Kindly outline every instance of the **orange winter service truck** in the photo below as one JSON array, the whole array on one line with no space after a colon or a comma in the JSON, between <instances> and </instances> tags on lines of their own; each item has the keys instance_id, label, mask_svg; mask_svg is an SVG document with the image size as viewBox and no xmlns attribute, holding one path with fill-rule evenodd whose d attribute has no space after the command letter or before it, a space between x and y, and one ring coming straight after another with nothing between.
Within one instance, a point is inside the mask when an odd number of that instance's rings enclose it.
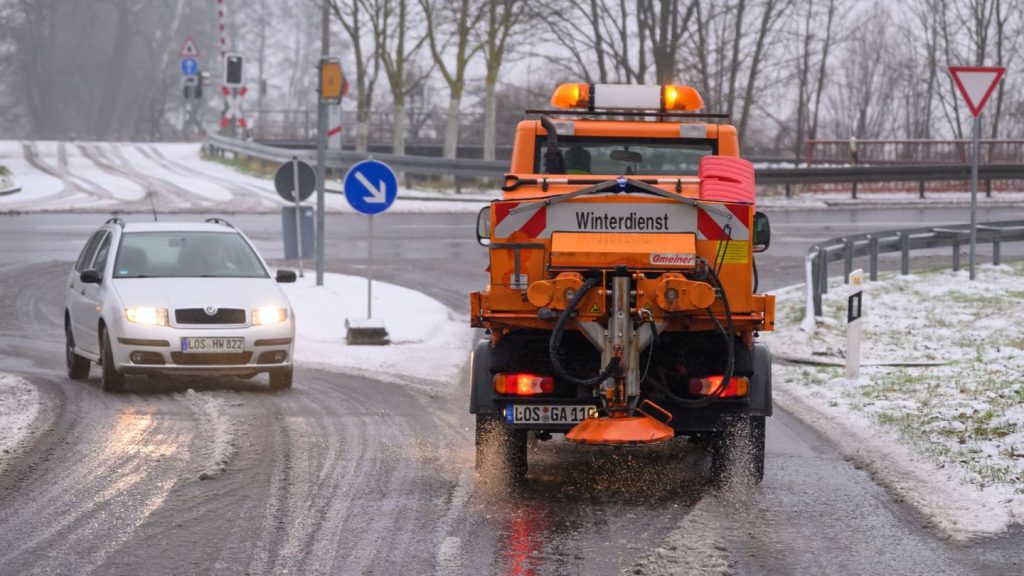
<instances>
[{"instance_id":1,"label":"orange winter service truck","mask_svg":"<svg viewBox=\"0 0 1024 576\"><path fill-rule=\"evenodd\" d=\"M527 475L527 435L546 440L563 433L566 441L583 445L644 445L684 436L707 441L711 451L712 473L719 479L738 472L758 483L764 474L765 417L772 415L771 354L757 339L758 331L773 330L774 296L757 292L755 254L768 248L771 233L767 218L755 209L754 166L740 158L736 131L723 115L701 113L703 99L693 87L669 85L562 84L551 97L552 110L531 110L517 128L510 170L505 176L502 196L480 212L476 234L490 254L489 286L470 295L471 324L487 331L472 353L470 410L476 417L477 465L516 481Z\"/></svg>"}]
</instances>

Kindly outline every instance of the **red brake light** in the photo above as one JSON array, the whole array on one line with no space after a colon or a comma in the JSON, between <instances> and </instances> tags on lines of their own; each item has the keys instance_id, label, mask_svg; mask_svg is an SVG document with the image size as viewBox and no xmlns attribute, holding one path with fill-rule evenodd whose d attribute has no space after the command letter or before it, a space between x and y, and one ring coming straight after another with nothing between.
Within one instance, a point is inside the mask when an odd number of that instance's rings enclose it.
<instances>
[{"instance_id":1,"label":"red brake light","mask_svg":"<svg viewBox=\"0 0 1024 576\"><path fill-rule=\"evenodd\" d=\"M691 378L689 382L689 391L691 395L707 395L715 393L722 384L723 375L712 375L701 378ZM718 396L719 398L740 397L746 397L749 387L749 381L747 377L739 376L732 378Z\"/></svg>"},{"instance_id":2,"label":"red brake light","mask_svg":"<svg viewBox=\"0 0 1024 576\"><path fill-rule=\"evenodd\" d=\"M546 376L540 376L528 373L501 373L494 376L494 388L497 393L514 395L527 396L539 394L551 394L554 390L554 378Z\"/></svg>"}]
</instances>

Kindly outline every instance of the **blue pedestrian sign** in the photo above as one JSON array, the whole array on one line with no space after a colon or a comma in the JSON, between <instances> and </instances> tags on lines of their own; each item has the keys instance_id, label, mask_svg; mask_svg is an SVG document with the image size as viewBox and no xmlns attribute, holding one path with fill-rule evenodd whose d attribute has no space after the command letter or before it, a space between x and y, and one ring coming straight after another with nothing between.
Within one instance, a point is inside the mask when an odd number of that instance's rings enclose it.
<instances>
[{"instance_id":1,"label":"blue pedestrian sign","mask_svg":"<svg viewBox=\"0 0 1024 576\"><path fill-rule=\"evenodd\" d=\"M373 160L366 160L353 165L347 172L343 182L345 196L352 208L361 213L369 215L379 214L387 210L396 199L398 189L397 178L393 170L387 165L381 162Z\"/></svg>"},{"instance_id":2,"label":"blue pedestrian sign","mask_svg":"<svg viewBox=\"0 0 1024 576\"><path fill-rule=\"evenodd\" d=\"M181 68L183 75L188 76L195 76L199 74L199 68L198 63L195 58L190 57L182 58L181 64Z\"/></svg>"}]
</instances>

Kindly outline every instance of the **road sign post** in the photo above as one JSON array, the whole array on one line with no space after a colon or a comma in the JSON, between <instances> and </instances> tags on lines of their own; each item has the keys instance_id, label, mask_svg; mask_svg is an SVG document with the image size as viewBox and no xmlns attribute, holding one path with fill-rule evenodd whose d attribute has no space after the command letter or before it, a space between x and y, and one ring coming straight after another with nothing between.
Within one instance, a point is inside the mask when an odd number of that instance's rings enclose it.
<instances>
[{"instance_id":1,"label":"road sign post","mask_svg":"<svg viewBox=\"0 0 1024 576\"><path fill-rule=\"evenodd\" d=\"M971 203L970 227L969 276L972 281L976 278L977 203L979 151L981 126L979 115L1005 72L1005 67L951 66L949 70L973 117L972 136Z\"/></svg>"},{"instance_id":2,"label":"road sign post","mask_svg":"<svg viewBox=\"0 0 1024 576\"><path fill-rule=\"evenodd\" d=\"M386 164L373 160L366 160L355 164L347 171L343 184L345 197L354 210L368 216L368 250L367 321L372 320L373 243L373 216L387 210L397 197L397 178L393 170ZM368 330L379 331L385 339L387 335L382 325L372 324L364 327ZM362 326L346 321L349 331L349 341L353 342L353 327L358 328ZM361 341L357 343L382 343L380 342Z\"/></svg>"},{"instance_id":3,"label":"road sign post","mask_svg":"<svg viewBox=\"0 0 1024 576\"><path fill-rule=\"evenodd\" d=\"M310 197L316 186L316 175L312 167L294 156L291 160L280 165L275 175L274 182L276 191L283 199L294 203L295 221L296 256L298 260L299 275L304 277L302 251L301 201Z\"/></svg>"}]
</instances>

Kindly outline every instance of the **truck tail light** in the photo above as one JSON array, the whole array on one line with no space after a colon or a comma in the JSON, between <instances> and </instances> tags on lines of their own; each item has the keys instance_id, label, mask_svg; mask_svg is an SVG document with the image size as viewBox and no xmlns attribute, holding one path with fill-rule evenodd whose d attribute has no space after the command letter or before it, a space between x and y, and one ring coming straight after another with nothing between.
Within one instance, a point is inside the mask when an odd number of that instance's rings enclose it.
<instances>
[{"instance_id":1,"label":"truck tail light","mask_svg":"<svg viewBox=\"0 0 1024 576\"><path fill-rule=\"evenodd\" d=\"M689 391L691 395L708 395L716 392L722 384L723 375L713 375L700 378L691 378L689 382ZM739 376L730 379L721 392L717 397L724 398L745 397L749 389L749 381L747 377Z\"/></svg>"},{"instance_id":2,"label":"truck tail light","mask_svg":"<svg viewBox=\"0 0 1024 576\"><path fill-rule=\"evenodd\" d=\"M554 390L554 378L546 376L540 376L528 373L500 373L494 376L494 388L497 393L514 395L527 396L539 394L551 394Z\"/></svg>"}]
</instances>

